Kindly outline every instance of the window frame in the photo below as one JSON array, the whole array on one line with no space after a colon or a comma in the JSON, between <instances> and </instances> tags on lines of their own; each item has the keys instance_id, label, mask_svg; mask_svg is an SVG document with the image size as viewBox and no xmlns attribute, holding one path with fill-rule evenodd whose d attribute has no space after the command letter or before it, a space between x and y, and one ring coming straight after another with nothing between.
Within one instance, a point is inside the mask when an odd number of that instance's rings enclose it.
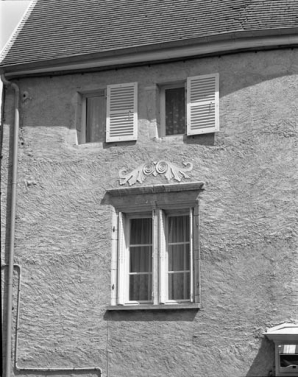
<instances>
[{"instance_id":1,"label":"window frame","mask_svg":"<svg viewBox=\"0 0 298 377\"><path fill-rule=\"evenodd\" d=\"M150 191L159 190L158 186L165 187L164 185L157 185L145 188L124 188L108 190L112 195L113 215L111 289L111 304L107 310L160 309L198 309L200 305L201 290L200 277L199 223L199 201L198 196L203 186L203 182L197 182L194 184L189 183L181 184L173 184L165 186L172 186L174 192L153 194L146 194L146 191ZM153 299L151 303L130 302L124 298L127 297L128 287L123 288L123 282L125 278L125 259L124 231L127 231L127 219L142 215L146 213L145 217L148 217L148 212L152 213L152 230L153 234L152 243L153 247L152 254L152 286ZM189 227L192 233L192 247L190 251L193 255L190 259L190 298L186 300L169 300L164 289L167 284L164 280L169 278L165 269L166 263L164 259L166 255L166 250L162 244L160 217L170 215L181 215L182 211L193 217L189 221L194 225ZM196 186L190 195L189 190L192 186ZM136 195L133 194L136 190L144 192ZM123 196L124 191L128 192ZM123 289L127 290L126 295Z\"/></svg>"},{"instance_id":2,"label":"window frame","mask_svg":"<svg viewBox=\"0 0 298 377\"><path fill-rule=\"evenodd\" d=\"M169 220L168 222L169 217L180 216L189 216L189 249L190 267L189 271L190 275L190 295L189 299L178 299L180 300L169 299L169 285L168 281L164 283L165 289L165 293L164 295L165 299L165 303L169 304L170 303L177 304L175 303L192 302L194 301L193 293L194 291L194 284L193 277L194 273L193 269L194 265L193 260L194 255L193 254L193 246L195 234L194 233L193 214L194 208L186 208L188 209L177 211L172 210L170 211L164 211L165 213L165 257L164 266L161 266L161 274L163 273L166 280L169 278Z\"/></svg>"},{"instance_id":3,"label":"window frame","mask_svg":"<svg viewBox=\"0 0 298 377\"><path fill-rule=\"evenodd\" d=\"M151 300L142 300L138 301L134 300L130 300L129 295L129 290L130 288L129 283L130 273L129 269L130 263L130 249L131 245L130 241L131 237L131 219L149 218L153 220L152 214L144 212L142 213L133 213L125 214L126 219L125 220L124 228L125 236L124 257L125 261L124 280L124 303L128 305L148 304L153 303L153 275L154 271L153 267L153 263L151 264L152 268L151 277L152 283L151 292L152 292L151 296ZM152 258L153 260L154 233L152 225Z\"/></svg>"}]
</instances>

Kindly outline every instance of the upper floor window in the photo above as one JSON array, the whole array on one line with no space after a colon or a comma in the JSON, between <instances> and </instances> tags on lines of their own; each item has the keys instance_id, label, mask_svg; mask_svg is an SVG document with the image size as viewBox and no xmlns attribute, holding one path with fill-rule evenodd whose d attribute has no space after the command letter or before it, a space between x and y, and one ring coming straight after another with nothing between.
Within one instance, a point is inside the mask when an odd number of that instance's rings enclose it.
<instances>
[{"instance_id":1,"label":"upper floor window","mask_svg":"<svg viewBox=\"0 0 298 377\"><path fill-rule=\"evenodd\" d=\"M211 74L200 76L188 77L185 83L177 83L160 86L160 118L161 128L160 133L161 137L181 134L194 135L215 132L219 130L219 74Z\"/></svg>"},{"instance_id":2,"label":"upper floor window","mask_svg":"<svg viewBox=\"0 0 298 377\"><path fill-rule=\"evenodd\" d=\"M138 127L137 126L138 119L137 110L137 83L125 83L127 84L108 85L106 90L102 90L90 91L81 93L80 99L79 116L80 119L77 125L78 137L78 144L97 142L114 142L136 140Z\"/></svg>"}]
</instances>

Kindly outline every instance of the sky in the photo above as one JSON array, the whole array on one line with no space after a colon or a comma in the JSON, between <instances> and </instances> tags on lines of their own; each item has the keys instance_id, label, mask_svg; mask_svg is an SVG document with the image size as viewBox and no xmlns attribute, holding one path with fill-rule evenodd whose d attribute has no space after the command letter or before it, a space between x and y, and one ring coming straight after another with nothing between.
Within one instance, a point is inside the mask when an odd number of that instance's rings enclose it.
<instances>
[{"instance_id":1,"label":"sky","mask_svg":"<svg viewBox=\"0 0 298 377\"><path fill-rule=\"evenodd\" d=\"M25 0L2 0L0 3L0 21L1 26L0 35L0 50L2 50L5 44L8 40L21 19L30 2Z\"/></svg>"},{"instance_id":2,"label":"sky","mask_svg":"<svg viewBox=\"0 0 298 377\"><path fill-rule=\"evenodd\" d=\"M23 16L25 12L31 1L23 0L1 0L0 3L0 52L2 50L12 34ZM0 81L0 107L1 109L2 87L2 81Z\"/></svg>"}]
</instances>

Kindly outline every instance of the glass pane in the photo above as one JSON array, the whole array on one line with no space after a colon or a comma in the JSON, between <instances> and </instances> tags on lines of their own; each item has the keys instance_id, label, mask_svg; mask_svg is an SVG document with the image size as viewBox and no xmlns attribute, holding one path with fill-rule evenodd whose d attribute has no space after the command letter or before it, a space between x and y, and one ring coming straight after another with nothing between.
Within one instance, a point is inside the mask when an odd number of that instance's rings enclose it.
<instances>
[{"instance_id":1,"label":"glass pane","mask_svg":"<svg viewBox=\"0 0 298 377\"><path fill-rule=\"evenodd\" d=\"M168 259L169 263L168 268L169 271L180 271L189 270L190 268L190 248L189 244L183 244L179 245L169 245L168 252Z\"/></svg>"},{"instance_id":2,"label":"glass pane","mask_svg":"<svg viewBox=\"0 0 298 377\"><path fill-rule=\"evenodd\" d=\"M166 122L165 120L166 126L166 135L185 134L186 130L185 114L185 91L184 86L180 88L166 89L165 92L165 100Z\"/></svg>"},{"instance_id":3,"label":"glass pane","mask_svg":"<svg viewBox=\"0 0 298 377\"><path fill-rule=\"evenodd\" d=\"M152 247L150 246L141 246L135 247L131 246L130 249L130 272L152 272Z\"/></svg>"},{"instance_id":4,"label":"glass pane","mask_svg":"<svg viewBox=\"0 0 298 377\"><path fill-rule=\"evenodd\" d=\"M105 106L105 96L99 96L97 97L87 97L86 100L86 142L105 142L105 125L106 121Z\"/></svg>"},{"instance_id":5,"label":"glass pane","mask_svg":"<svg viewBox=\"0 0 298 377\"><path fill-rule=\"evenodd\" d=\"M152 219L150 218L140 218L136 219L131 219L130 224L131 224L130 241L130 245L133 245L152 244Z\"/></svg>"},{"instance_id":6,"label":"glass pane","mask_svg":"<svg viewBox=\"0 0 298 377\"><path fill-rule=\"evenodd\" d=\"M132 301L151 301L152 299L152 275L150 274L143 274L141 275L130 275L129 288L129 300Z\"/></svg>"},{"instance_id":7,"label":"glass pane","mask_svg":"<svg viewBox=\"0 0 298 377\"><path fill-rule=\"evenodd\" d=\"M169 293L169 300L185 300L190 299L190 273L172 273L168 275L169 290L168 295Z\"/></svg>"},{"instance_id":8,"label":"glass pane","mask_svg":"<svg viewBox=\"0 0 298 377\"><path fill-rule=\"evenodd\" d=\"M189 226L190 220L188 215L184 215L186 216L169 216L168 219L168 241L169 243L180 242L189 242L190 230Z\"/></svg>"},{"instance_id":9,"label":"glass pane","mask_svg":"<svg viewBox=\"0 0 298 377\"><path fill-rule=\"evenodd\" d=\"M284 354L286 355L280 355L280 366L283 367L296 366L298 367L298 355L288 355ZM295 369L297 369L296 367Z\"/></svg>"}]
</instances>

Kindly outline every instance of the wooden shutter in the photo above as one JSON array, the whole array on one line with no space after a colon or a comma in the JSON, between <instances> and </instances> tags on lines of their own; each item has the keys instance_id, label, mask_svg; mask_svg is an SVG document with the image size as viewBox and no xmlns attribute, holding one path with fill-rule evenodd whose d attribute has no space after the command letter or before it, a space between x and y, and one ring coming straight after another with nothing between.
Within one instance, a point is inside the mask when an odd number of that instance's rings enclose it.
<instances>
[{"instance_id":1,"label":"wooden shutter","mask_svg":"<svg viewBox=\"0 0 298 377\"><path fill-rule=\"evenodd\" d=\"M106 134L106 142L112 142L133 140L137 140L137 125L138 121L137 112L137 83L126 83L128 84L110 85L107 88L107 111Z\"/></svg>"},{"instance_id":2,"label":"wooden shutter","mask_svg":"<svg viewBox=\"0 0 298 377\"><path fill-rule=\"evenodd\" d=\"M212 133L219 130L219 91L218 87L219 78L219 74L209 74L211 75L196 76L187 78L187 135L192 135L208 133Z\"/></svg>"}]
</instances>

